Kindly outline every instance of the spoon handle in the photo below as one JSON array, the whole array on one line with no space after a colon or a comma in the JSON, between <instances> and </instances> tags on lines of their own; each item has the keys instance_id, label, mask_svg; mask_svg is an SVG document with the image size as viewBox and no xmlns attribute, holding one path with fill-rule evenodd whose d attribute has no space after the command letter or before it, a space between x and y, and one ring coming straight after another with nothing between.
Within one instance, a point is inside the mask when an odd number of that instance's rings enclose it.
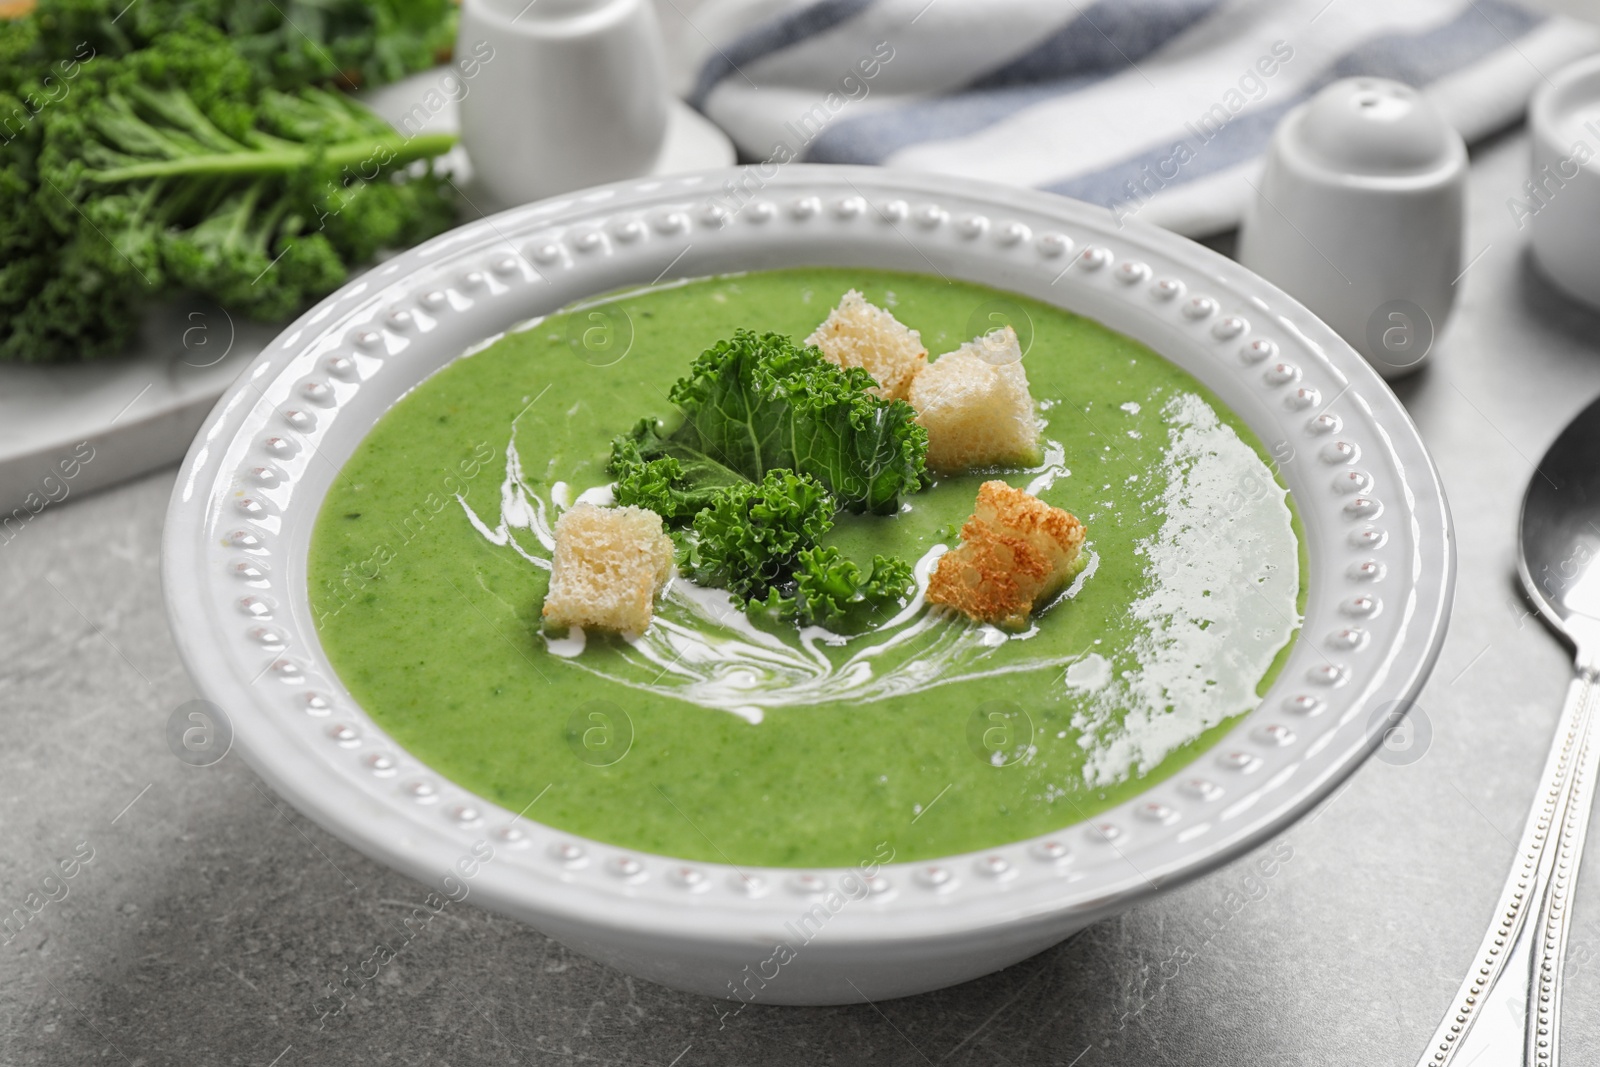
<instances>
[{"instance_id":1,"label":"spoon handle","mask_svg":"<svg viewBox=\"0 0 1600 1067\"><path fill-rule=\"evenodd\" d=\"M1577 764L1571 778L1550 865L1549 880L1542 893L1537 920L1531 930L1532 944L1524 1067L1557 1067L1559 1060L1559 1030L1562 972L1570 925L1571 898L1582 859L1593 799L1596 773L1600 770L1600 738L1589 714L1591 723L1585 730ZM1568 702L1590 707L1597 686L1586 670L1573 682Z\"/></svg>"},{"instance_id":2,"label":"spoon handle","mask_svg":"<svg viewBox=\"0 0 1600 1067\"><path fill-rule=\"evenodd\" d=\"M1545 938L1533 952L1516 952L1528 923L1529 903L1544 901L1559 848L1546 848L1553 828L1564 819L1580 753L1584 750L1597 693L1592 674L1586 670L1571 684L1533 806L1518 844L1515 860L1500 897L1490 926L1481 943L1470 972L1419 1061L1419 1067L1448 1067L1463 1056L1463 1048L1472 1044L1473 1050L1462 1062L1474 1061L1485 1049L1486 1042L1468 1042L1467 1038L1475 1023L1485 1016L1485 1003L1507 969L1512 954L1532 960L1529 972L1512 976L1527 991L1526 978L1543 972ZM1526 1018L1526 1003L1520 1009L1504 987L1496 1001L1511 1004L1508 1010ZM1559 948L1564 949L1566 907L1557 908L1563 928ZM1524 1032L1533 1033L1538 1029L1518 1026L1517 1044L1521 1044ZM1569 875L1576 870L1576 860L1569 860ZM1559 960L1551 973L1559 976ZM1560 903L1564 905L1567 891L1564 887ZM1553 1058L1541 1067L1555 1067ZM1505 1056L1499 1063L1516 1062ZM1552 993L1552 1013L1557 1000Z\"/></svg>"}]
</instances>

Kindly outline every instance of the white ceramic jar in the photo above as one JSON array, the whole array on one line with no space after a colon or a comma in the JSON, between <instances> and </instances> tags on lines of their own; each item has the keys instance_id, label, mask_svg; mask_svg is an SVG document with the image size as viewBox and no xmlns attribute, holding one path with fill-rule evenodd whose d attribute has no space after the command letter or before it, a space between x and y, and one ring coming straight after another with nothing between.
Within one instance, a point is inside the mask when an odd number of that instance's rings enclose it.
<instances>
[{"instance_id":1,"label":"white ceramic jar","mask_svg":"<svg viewBox=\"0 0 1600 1067\"><path fill-rule=\"evenodd\" d=\"M463 0L456 51L458 64L477 62L473 89L460 100L462 138L478 179L501 208L599 183L648 173L660 152L666 129L669 101L661 36L651 0Z\"/></svg>"},{"instance_id":2,"label":"white ceramic jar","mask_svg":"<svg viewBox=\"0 0 1600 1067\"><path fill-rule=\"evenodd\" d=\"M1595 161L1600 152L1600 55L1571 64L1545 82L1532 99L1529 114L1532 154L1530 179L1507 204L1520 226L1530 229L1533 258L1542 272L1567 295L1600 309L1600 162Z\"/></svg>"},{"instance_id":3,"label":"white ceramic jar","mask_svg":"<svg viewBox=\"0 0 1600 1067\"><path fill-rule=\"evenodd\" d=\"M1402 83L1366 77L1337 81L1288 114L1276 131L1257 190L1241 227L1239 261L1289 292L1334 328L1386 378L1400 377L1420 368L1449 312L1461 270L1467 154L1463 140L1424 96Z\"/></svg>"}]
</instances>

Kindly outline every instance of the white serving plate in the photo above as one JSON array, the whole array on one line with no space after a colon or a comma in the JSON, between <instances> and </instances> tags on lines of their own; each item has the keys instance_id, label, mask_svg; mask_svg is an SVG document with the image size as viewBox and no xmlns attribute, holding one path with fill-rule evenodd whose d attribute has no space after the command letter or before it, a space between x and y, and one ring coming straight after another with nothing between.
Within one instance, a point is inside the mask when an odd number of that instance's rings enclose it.
<instances>
[{"instance_id":1,"label":"white serving plate","mask_svg":"<svg viewBox=\"0 0 1600 1067\"><path fill-rule=\"evenodd\" d=\"M916 993L978 976L1027 957L1099 918L1206 871L1275 836L1319 801L1380 742L1395 708L1409 706L1438 654L1452 597L1455 550L1441 484L1413 425L1387 386L1345 342L1292 299L1231 261L1187 240L1054 195L962 180L868 168L791 165L763 177L757 168L621 183L508 211L464 226L384 264L316 306L269 346L214 409L187 457L171 502L164 547L164 583L176 642L199 687L230 715L239 752L284 797L354 847L417 878L529 923L580 951L669 986L727 997L768 959L802 914L827 914L821 931L758 987L764 1003L837 1003ZM805 264L846 265L942 273L1025 294L1092 317L1150 346L1206 383L1276 451L1306 529L1309 592L1302 635L1268 697L1185 771L1091 821L1044 837L929 863L885 865L861 899L845 899L849 870L743 869L632 852L555 830L455 787L401 749L348 695L317 642L307 596L306 553L315 515L338 469L377 419L408 390L476 342L585 296L652 281ZM735 214L711 201L742 173L754 176L755 197Z\"/></svg>"}]
</instances>

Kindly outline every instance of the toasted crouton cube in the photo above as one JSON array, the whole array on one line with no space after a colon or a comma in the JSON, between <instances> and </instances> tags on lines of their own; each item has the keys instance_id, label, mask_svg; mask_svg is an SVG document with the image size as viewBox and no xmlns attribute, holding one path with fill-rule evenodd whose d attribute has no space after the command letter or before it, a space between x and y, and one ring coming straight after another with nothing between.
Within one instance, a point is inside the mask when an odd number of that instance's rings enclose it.
<instances>
[{"instance_id":1,"label":"toasted crouton cube","mask_svg":"<svg viewBox=\"0 0 1600 1067\"><path fill-rule=\"evenodd\" d=\"M950 606L973 619L1012 630L1024 628L1034 607L1065 588L1080 569L1085 529L1076 516L996 479L981 484L972 516L962 525L960 545L944 554L931 575L926 594L927 602Z\"/></svg>"},{"instance_id":2,"label":"toasted crouton cube","mask_svg":"<svg viewBox=\"0 0 1600 1067\"><path fill-rule=\"evenodd\" d=\"M967 343L929 363L912 382L907 396L928 434L927 464L930 469L947 473L986 466L1031 466L1039 460L1039 431L1016 333L1009 325Z\"/></svg>"},{"instance_id":3,"label":"toasted crouton cube","mask_svg":"<svg viewBox=\"0 0 1600 1067\"><path fill-rule=\"evenodd\" d=\"M852 289L844 294L838 305L804 342L817 346L829 360L845 368L859 367L867 370L878 383L876 392L885 399L905 399L910 382L926 365L927 350L922 344L918 332L903 325L889 312L866 301L860 292Z\"/></svg>"},{"instance_id":4,"label":"toasted crouton cube","mask_svg":"<svg viewBox=\"0 0 1600 1067\"><path fill-rule=\"evenodd\" d=\"M556 542L549 590L542 609L543 619L554 626L605 630L632 635L642 633L651 624L654 598L673 572L674 544L664 532L660 515L639 507L601 507L581 502L560 516L554 527Z\"/></svg>"}]
</instances>

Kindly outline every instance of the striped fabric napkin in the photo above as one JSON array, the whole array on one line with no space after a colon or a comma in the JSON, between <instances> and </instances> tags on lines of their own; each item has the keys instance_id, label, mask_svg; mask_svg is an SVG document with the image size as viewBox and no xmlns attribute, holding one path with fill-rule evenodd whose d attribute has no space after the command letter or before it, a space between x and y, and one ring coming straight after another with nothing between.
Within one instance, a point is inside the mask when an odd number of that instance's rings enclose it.
<instances>
[{"instance_id":1,"label":"striped fabric napkin","mask_svg":"<svg viewBox=\"0 0 1600 1067\"><path fill-rule=\"evenodd\" d=\"M686 98L730 134L745 159L878 164L1028 185L1079 198L1197 237L1236 226L1251 190L1249 183L1276 124L1288 111L1334 80L1355 75L1383 76L1422 86L1469 141L1518 119L1533 88L1565 62L1600 48L1600 31L1586 24L1537 14L1504 0L977 0L715 0L685 9L686 0L667 0L679 16Z\"/></svg>"}]
</instances>

